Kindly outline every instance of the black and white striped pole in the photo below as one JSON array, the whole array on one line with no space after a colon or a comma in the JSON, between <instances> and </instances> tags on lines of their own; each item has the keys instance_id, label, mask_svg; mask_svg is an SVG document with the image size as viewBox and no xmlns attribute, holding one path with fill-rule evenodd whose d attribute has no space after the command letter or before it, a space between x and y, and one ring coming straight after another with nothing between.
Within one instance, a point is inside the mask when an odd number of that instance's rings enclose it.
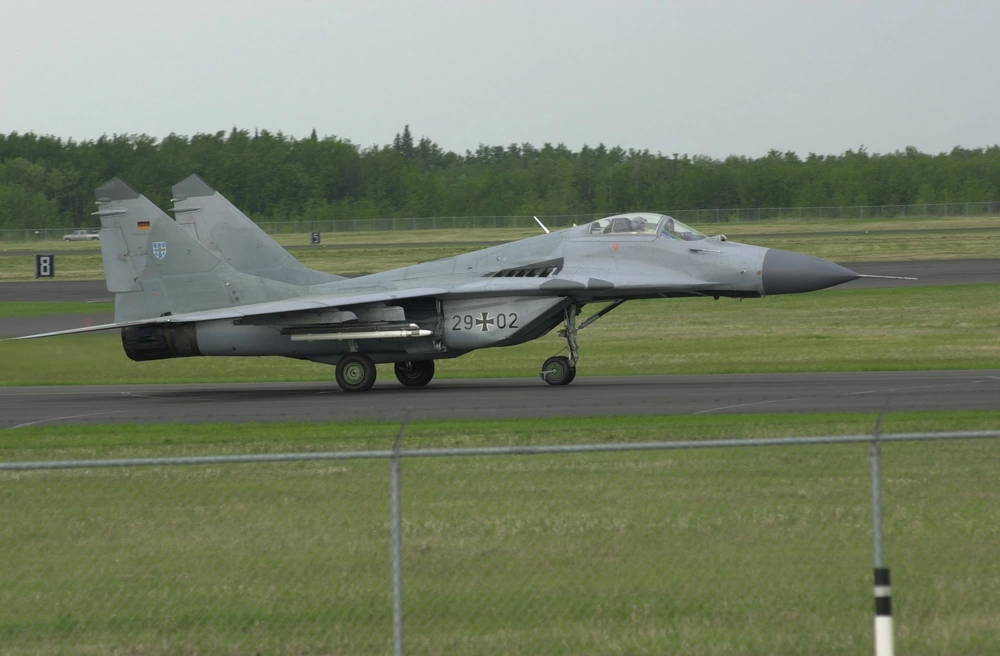
<instances>
[{"instance_id":1,"label":"black and white striped pole","mask_svg":"<svg viewBox=\"0 0 1000 656\"><path fill-rule=\"evenodd\" d=\"M891 603L890 573L885 561L883 544L880 475L880 449L877 430L871 445L870 457L871 463L874 551L874 593L875 609L874 634L875 656L893 656L894 652L893 625Z\"/></svg>"},{"instance_id":2,"label":"black and white striped pole","mask_svg":"<svg viewBox=\"0 0 1000 656\"><path fill-rule=\"evenodd\" d=\"M409 418L410 410L406 409L397 437L393 446L390 462L391 482L391 520L390 524L392 564L393 598L393 630L394 656L405 656L404 623L402 552L401 554L402 538L401 495L400 476L400 461L399 454Z\"/></svg>"}]
</instances>

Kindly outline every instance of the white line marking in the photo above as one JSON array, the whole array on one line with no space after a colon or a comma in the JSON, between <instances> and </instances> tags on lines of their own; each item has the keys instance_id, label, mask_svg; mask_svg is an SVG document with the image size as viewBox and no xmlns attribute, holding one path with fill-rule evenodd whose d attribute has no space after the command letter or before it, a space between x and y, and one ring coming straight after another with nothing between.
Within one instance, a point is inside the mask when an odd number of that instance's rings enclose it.
<instances>
[{"instance_id":1,"label":"white line marking","mask_svg":"<svg viewBox=\"0 0 1000 656\"><path fill-rule=\"evenodd\" d=\"M958 386L979 384L984 381L975 379L973 380L963 380L951 382L907 386L907 385L891 387L882 389L867 390L847 393L846 396L864 395L885 393L892 394L909 392L928 389L941 389L947 387L953 388ZM992 378L1000 379L1000 377L987 377Z\"/></svg>"},{"instance_id":2,"label":"white line marking","mask_svg":"<svg viewBox=\"0 0 1000 656\"><path fill-rule=\"evenodd\" d=\"M8 430L10 430L51 422L63 420L110 414L120 414L122 411L105 411L103 412L91 413L67 416L46 418L24 423L9 427Z\"/></svg>"},{"instance_id":3,"label":"white line marking","mask_svg":"<svg viewBox=\"0 0 1000 656\"><path fill-rule=\"evenodd\" d=\"M977 384L984 381L980 380L965 380L933 384L925 384L910 386L902 385L881 389L865 390L831 395L831 398L838 396L853 396L887 394L894 394L925 389L939 389L945 387L953 387L972 384ZM723 406L697 411L691 414L706 414L718 411L736 408L796 401L803 400L811 397L789 397L787 398L775 399ZM999 376L986 376L986 378L1000 380Z\"/></svg>"},{"instance_id":4,"label":"white line marking","mask_svg":"<svg viewBox=\"0 0 1000 656\"><path fill-rule=\"evenodd\" d=\"M776 399L723 406L697 411L691 414L705 414L721 410L743 407L778 403L802 400L807 397L790 397L788 398Z\"/></svg>"}]
</instances>

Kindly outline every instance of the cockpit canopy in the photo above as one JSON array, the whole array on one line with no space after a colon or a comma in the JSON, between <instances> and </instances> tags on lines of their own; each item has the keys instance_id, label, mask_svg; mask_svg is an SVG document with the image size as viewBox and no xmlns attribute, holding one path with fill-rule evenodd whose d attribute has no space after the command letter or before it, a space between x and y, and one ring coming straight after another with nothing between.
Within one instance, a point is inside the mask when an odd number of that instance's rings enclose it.
<instances>
[{"instance_id":1,"label":"cockpit canopy","mask_svg":"<svg viewBox=\"0 0 1000 656\"><path fill-rule=\"evenodd\" d=\"M663 236L686 241L693 241L706 238L705 235L670 216L655 213L642 212L617 215L600 219L589 224L589 235L610 235L614 236L629 235Z\"/></svg>"}]
</instances>

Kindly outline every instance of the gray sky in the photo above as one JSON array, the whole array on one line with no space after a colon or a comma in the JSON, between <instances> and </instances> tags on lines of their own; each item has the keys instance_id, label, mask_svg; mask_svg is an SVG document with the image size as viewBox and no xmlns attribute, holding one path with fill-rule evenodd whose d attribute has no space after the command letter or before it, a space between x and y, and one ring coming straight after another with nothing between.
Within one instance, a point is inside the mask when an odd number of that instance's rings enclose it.
<instances>
[{"instance_id":1,"label":"gray sky","mask_svg":"<svg viewBox=\"0 0 1000 656\"><path fill-rule=\"evenodd\" d=\"M912 145L928 153L1000 143L1000 3L995 0L774 1L566 2L387 2L282 0L225 2L91 0L87 2L0 0L0 133L31 131L85 140L112 133L180 134L255 127L303 137L312 129L362 145L385 144L408 122L415 136L427 136L446 149L460 152L484 144L561 142L574 149L600 143L668 153L758 156L772 149L835 154L864 145L872 152L888 152Z\"/></svg>"}]
</instances>

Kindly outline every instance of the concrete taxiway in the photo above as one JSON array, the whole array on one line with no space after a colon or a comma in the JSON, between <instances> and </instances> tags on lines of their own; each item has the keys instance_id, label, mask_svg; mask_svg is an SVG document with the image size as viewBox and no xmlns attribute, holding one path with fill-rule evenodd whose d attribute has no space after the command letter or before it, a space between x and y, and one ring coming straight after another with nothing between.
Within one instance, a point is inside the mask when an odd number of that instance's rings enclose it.
<instances>
[{"instance_id":1,"label":"concrete taxiway","mask_svg":"<svg viewBox=\"0 0 1000 656\"><path fill-rule=\"evenodd\" d=\"M575 416L734 414L777 412L864 412L930 410L994 409L1000 407L1000 370L759 374L604 377L580 377L567 387L550 387L537 379L435 380L425 389L403 389L384 369L383 378L370 392L356 394L342 393L334 382L40 387L0 388L0 426L6 428L66 424L166 423L380 420L423 419L488 419Z\"/></svg>"}]
</instances>

